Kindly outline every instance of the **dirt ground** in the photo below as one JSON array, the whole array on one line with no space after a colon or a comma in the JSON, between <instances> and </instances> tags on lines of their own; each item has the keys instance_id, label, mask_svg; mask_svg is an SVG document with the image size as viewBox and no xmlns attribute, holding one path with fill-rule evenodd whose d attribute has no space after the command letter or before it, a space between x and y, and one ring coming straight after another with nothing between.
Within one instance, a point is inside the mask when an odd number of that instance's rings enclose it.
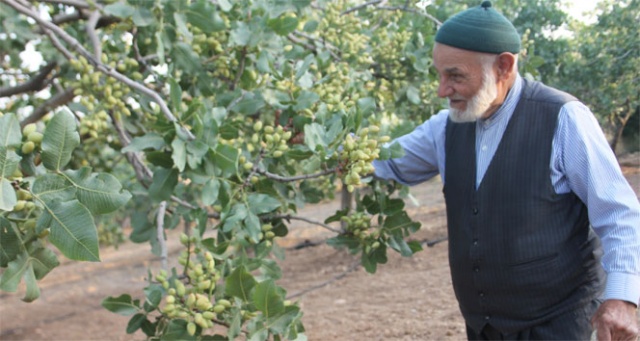
<instances>
[{"instance_id":1,"label":"dirt ground","mask_svg":"<svg viewBox=\"0 0 640 341\"><path fill-rule=\"evenodd\" d=\"M318 241L331 234L326 230L306 223L293 221L290 235L280 241L281 246L289 249L282 264L283 278L278 283L301 304L304 315L303 321L309 340L465 340L464 325L452 291L447 256L447 242L443 241L425 249L410 258L404 258L391 251L388 264L379 266L376 275L370 275L357 265L356 258L343 251L338 251L324 244L298 249L292 247L306 241ZM141 332L129 336L124 332L129 318L111 313L101 307L100 302L106 297L129 293L136 298L142 298L148 269L157 270L160 266L159 260L150 253L149 246L128 243L115 250L109 247L101 250L102 263L81 263L65 261L41 282L41 299L29 304L20 301L23 293L0 293L0 340L145 340ZM411 189L416 201L408 201L407 207L411 216L422 223L422 229L411 238L428 241L436 241L446 237L446 220L440 183L437 179ZM624 172L636 193L640 193L640 154L636 153L620 159ZM303 208L298 215L321 221L340 204L336 201ZM174 242L169 242L169 254L176 255L181 248Z\"/></svg>"}]
</instances>

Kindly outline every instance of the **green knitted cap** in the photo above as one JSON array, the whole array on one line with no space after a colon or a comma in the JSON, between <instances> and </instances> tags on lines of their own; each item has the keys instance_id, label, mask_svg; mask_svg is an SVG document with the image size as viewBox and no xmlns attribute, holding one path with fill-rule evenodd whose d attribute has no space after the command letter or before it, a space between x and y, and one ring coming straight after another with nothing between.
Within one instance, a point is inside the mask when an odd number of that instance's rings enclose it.
<instances>
[{"instance_id":1,"label":"green knitted cap","mask_svg":"<svg viewBox=\"0 0 640 341\"><path fill-rule=\"evenodd\" d=\"M504 52L519 53L521 48L521 39L512 23L500 13L493 9L490 1L483 1L480 6L470 8L455 15L444 22L437 32L435 38L436 42L458 48L472 51L496 54Z\"/></svg>"}]
</instances>

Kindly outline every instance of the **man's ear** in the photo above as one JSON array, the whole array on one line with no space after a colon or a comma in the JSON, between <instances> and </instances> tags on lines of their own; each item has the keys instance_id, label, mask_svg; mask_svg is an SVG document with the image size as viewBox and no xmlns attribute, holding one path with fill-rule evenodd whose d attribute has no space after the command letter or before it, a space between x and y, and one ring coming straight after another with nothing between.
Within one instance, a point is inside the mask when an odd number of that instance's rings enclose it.
<instances>
[{"instance_id":1,"label":"man's ear","mask_svg":"<svg viewBox=\"0 0 640 341\"><path fill-rule=\"evenodd\" d=\"M513 53L505 52L499 55L497 59L498 75L499 79L510 79L517 70L515 70L514 66L516 62L516 57Z\"/></svg>"}]
</instances>

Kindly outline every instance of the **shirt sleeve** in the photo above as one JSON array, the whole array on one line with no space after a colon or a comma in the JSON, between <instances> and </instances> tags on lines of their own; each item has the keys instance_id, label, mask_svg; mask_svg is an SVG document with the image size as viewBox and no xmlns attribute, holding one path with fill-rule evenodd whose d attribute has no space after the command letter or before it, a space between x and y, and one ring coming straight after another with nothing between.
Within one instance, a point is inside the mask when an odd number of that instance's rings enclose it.
<instances>
[{"instance_id":1,"label":"shirt sleeve","mask_svg":"<svg viewBox=\"0 0 640 341\"><path fill-rule=\"evenodd\" d=\"M438 174L444 165L444 137L446 124L448 117L448 111L441 111L419 126L415 130L408 134L398 138L390 143L397 142L404 148L404 156L398 158L386 160L376 160L372 163L375 169L374 174L376 178L387 180L394 180L405 185L415 185L428 180Z\"/></svg>"},{"instance_id":2,"label":"shirt sleeve","mask_svg":"<svg viewBox=\"0 0 640 341\"><path fill-rule=\"evenodd\" d=\"M607 283L602 299L618 299L628 301L638 305L640 298L640 204L636 195L624 176L618 162L593 114L584 104L576 101L565 104L560 112L557 132L554 139L555 161L552 167L552 177L556 176L557 188L565 187L575 193L587 206L590 223L602 242L604 254L602 259L603 267L607 274Z\"/></svg>"}]
</instances>

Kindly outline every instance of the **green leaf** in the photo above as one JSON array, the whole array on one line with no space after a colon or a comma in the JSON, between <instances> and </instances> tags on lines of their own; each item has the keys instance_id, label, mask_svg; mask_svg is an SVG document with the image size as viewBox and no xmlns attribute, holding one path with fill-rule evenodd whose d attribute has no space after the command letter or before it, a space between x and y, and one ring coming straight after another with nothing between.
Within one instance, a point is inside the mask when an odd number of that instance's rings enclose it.
<instances>
[{"instance_id":1,"label":"green leaf","mask_svg":"<svg viewBox=\"0 0 640 341\"><path fill-rule=\"evenodd\" d=\"M169 323L166 330L162 336L162 341L186 341L197 340L196 336L190 336L187 331L186 327L187 325L187 321L180 319L172 319Z\"/></svg>"},{"instance_id":2,"label":"green leaf","mask_svg":"<svg viewBox=\"0 0 640 341\"><path fill-rule=\"evenodd\" d=\"M403 257L409 257L413 255L413 251L412 250L404 239L402 234L397 232L390 234L387 244L393 249L399 252Z\"/></svg>"},{"instance_id":3,"label":"green leaf","mask_svg":"<svg viewBox=\"0 0 640 341\"><path fill-rule=\"evenodd\" d=\"M132 334L141 328L142 324L146 321L148 321L145 314L141 313L138 313L133 316L129 321L127 325L126 330L127 334Z\"/></svg>"},{"instance_id":4,"label":"green leaf","mask_svg":"<svg viewBox=\"0 0 640 341\"><path fill-rule=\"evenodd\" d=\"M380 149L380 155L379 159L382 160L392 159L402 157L404 154L404 150L402 146L396 141L393 142L393 143L381 146Z\"/></svg>"},{"instance_id":5,"label":"green leaf","mask_svg":"<svg viewBox=\"0 0 640 341\"><path fill-rule=\"evenodd\" d=\"M70 201L46 203L41 219L49 222L50 233L49 237L52 244L56 246L65 256L73 260L88 261L100 261L97 231L91 212L77 200Z\"/></svg>"},{"instance_id":6,"label":"green leaf","mask_svg":"<svg viewBox=\"0 0 640 341\"><path fill-rule=\"evenodd\" d=\"M303 90L296 99L296 103L293 108L294 110L299 111L309 108L310 108L321 98L314 92Z\"/></svg>"},{"instance_id":7,"label":"green leaf","mask_svg":"<svg viewBox=\"0 0 640 341\"><path fill-rule=\"evenodd\" d=\"M56 202L65 202L74 199L76 194L76 187L64 177L61 175L48 173L41 176L38 176L35 181L32 188L32 193L47 204L50 204Z\"/></svg>"},{"instance_id":8,"label":"green leaf","mask_svg":"<svg viewBox=\"0 0 640 341\"><path fill-rule=\"evenodd\" d=\"M166 146L164 139L159 134L155 133L148 133L144 135L133 139L132 139L131 143L121 150L123 152L140 152L149 149L155 150L159 150Z\"/></svg>"},{"instance_id":9,"label":"green leaf","mask_svg":"<svg viewBox=\"0 0 640 341\"><path fill-rule=\"evenodd\" d=\"M122 294L121 296L115 297L108 297L103 300L101 304L104 308L114 313L125 316L129 316L134 314L140 311L140 309L133 301L130 295L126 294Z\"/></svg>"},{"instance_id":10,"label":"green leaf","mask_svg":"<svg viewBox=\"0 0 640 341\"><path fill-rule=\"evenodd\" d=\"M240 46L244 46L248 45L250 40L253 33L249 27L243 22L238 22L237 27L231 30L229 38L231 42L235 45Z\"/></svg>"},{"instance_id":11,"label":"green leaf","mask_svg":"<svg viewBox=\"0 0 640 341\"><path fill-rule=\"evenodd\" d=\"M246 115L253 115L258 111L265 106L265 102L260 92L253 93L246 93L242 99L235 105L229 110L240 113Z\"/></svg>"},{"instance_id":12,"label":"green leaf","mask_svg":"<svg viewBox=\"0 0 640 341\"><path fill-rule=\"evenodd\" d=\"M225 178L229 177L233 175L237 172L237 165L239 157L238 150L228 145L224 144L217 144L215 151L214 159L214 163L221 171L220 177Z\"/></svg>"},{"instance_id":13,"label":"green leaf","mask_svg":"<svg viewBox=\"0 0 640 341\"><path fill-rule=\"evenodd\" d=\"M361 263L367 272L371 273L375 273L377 269L377 264L385 264L387 261L386 246L382 245L375 249L368 254L363 253L361 259Z\"/></svg>"},{"instance_id":14,"label":"green leaf","mask_svg":"<svg viewBox=\"0 0 640 341\"><path fill-rule=\"evenodd\" d=\"M151 307L156 308L160 303L162 299L163 295L163 289L161 285L155 284L156 285L151 285L145 288L144 291L146 300L145 302L149 304Z\"/></svg>"},{"instance_id":15,"label":"green leaf","mask_svg":"<svg viewBox=\"0 0 640 341\"><path fill-rule=\"evenodd\" d=\"M169 80L170 94L171 105L173 110L177 112L181 112L182 102L182 90L179 84L174 78L170 78Z\"/></svg>"},{"instance_id":16,"label":"green leaf","mask_svg":"<svg viewBox=\"0 0 640 341\"><path fill-rule=\"evenodd\" d=\"M328 143L324 140L327 133L324 126L314 122L314 123L304 126L304 137L305 143L309 148L310 150L315 151L317 146L321 146L326 147Z\"/></svg>"},{"instance_id":17,"label":"green leaf","mask_svg":"<svg viewBox=\"0 0 640 341\"><path fill-rule=\"evenodd\" d=\"M21 243L20 238L16 235L15 231L12 227L11 222L4 217L0 216L0 267L7 267L8 263L14 260L20 252L21 248Z\"/></svg>"},{"instance_id":18,"label":"green leaf","mask_svg":"<svg viewBox=\"0 0 640 341\"><path fill-rule=\"evenodd\" d=\"M284 310L283 298L280 294L278 287L272 279L267 280L257 284L253 296L253 302L257 309L262 312L264 316L268 319L271 317L281 314Z\"/></svg>"},{"instance_id":19,"label":"green leaf","mask_svg":"<svg viewBox=\"0 0 640 341\"><path fill-rule=\"evenodd\" d=\"M76 122L74 116L67 110L63 110L54 115L48 124L45 131L41 146L42 151L41 155L43 164L48 170L59 171L70 161L73 150L80 144L80 138L76 128Z\"/></svg>"},{"instance_id":20,"label":"green leaf","mask_svg":"<svg viewBox=\"0 0 640 341\"><path fill-rule=\"evenodd\" d=\"M218 200L218 196L220 187L220 183L218 179L212 178L207 181L203 187L202 194L202 201L203 205L208 206L213 205Z\"/></svg>"},{"instance_id":21,"label":"green leaf","mask_svg":"<svg viewBox=\"0 0 640 341\"><path fill-rule=\"evenodd\" d=\"M0 178L0 186L1 191L0 196L0 210L8 211L12 211L17 202L16 192L12 185L10 181L3 177L4 178Z\"/></svg>"},{"instance_id":22,"label":"green leaf","mask_svg":"<svg viewBox=\"0 0 640 341\"><path fill-rule=\"evenodd\" d=\"M274 210L282 205L280 201L273 197L265 194L257 193L250 193L247 199L249 208L251 212L257 215L270 212Z\"/></svg>"},{"instance_id":23,"label":"green leaf","mask_svg":"<svg viewBox=\"0 0 640 341\"><path fill-rule=\"evenodd\" d=\"M421 102L419 90L413 86L408 86L406 93L408 100L412 103L417 105Z\"/></svg>"},{"instance_id":24,"label":"green leaf","mask_svg":"<svg viewBox=\"0 0 640 341\"><path fill-rule=\"evenodd\" d=\"M260 240L261 227L260 220L256 214L248 213L244 220L245 231L248 233L249 238L254 242L259 242Z\"/></svg>"},{"instance_id":25,"label":"green leaf","mask_svg":"<svg viewBox=\"0 0 640 341\"><path fill-rule=\"evenodd\" d=\"M104 7L103 10L106 14L122 18L128 18L132 16L135 12L135 8L129 5L124 2L118 2L111 4Z\"/></svg>"},{"instance_id":26,"label":"green leaf","mask_svg":"<svg viewBox=\"0 0 640 341\"><path fill-rule=\"evenodd\" d=\"M296 28L298 24L298 19L294 17L285 16L283 17L272 19L267 22L267 26L274 30L277 34L281 36L285 36L288 34L293 32Z\"/></svg>"},{"instance_id":27,"label":"green leaf","mask_svg":"<svg viewBox=\"0 0 640 341\"><path fill-rule=\"evenodd\" d=\"M27 302L31 302L39 297L40 292L37 284L37 280L42 278L54 268L60 264L52 251L42 248L34 250L33 254L26 253L26 251L18 255L15 260L9 263L0 280L0 289L4 291L15 292L21 279L24 278L26 286L26 293L23 300Z\"/></svg>"},{"instance_id":28,"label":"green leaf","mask_svg":"<svg viewBox=\"0 0 640 341\"><path fill-rule=\"evenodd\" d=\"M21 158L15 151L4 146L0 146L0 177L4 178L7 177L11 177L18 167Z\"/></svg>"},{"instance_id":29,"label":"green leaf","mask_svg":"<svg viewBox=\"0 0 640 341\"><path fill-rule=\"evenodd\" d=\"M201 64L198 56L193 50L190 45L184 42L177 42L172 50L172 56L174 60L176 68L183 70L188 73L193 73L197 72L201 70Z\"/></svg>"},{"instance_id":30,"label":"green leaf","mask_svg":"<svg viewBox=\"0 0 640 341\"><path fill-rule=\"evenodd\" d=\"M139 7L137 8L136 8L132 16L133 21L136 26L141 27L149 26L155 23L156 22L155 18L153 14L148 8L143 7Z\"/></svg>"},{"instance_id":31,"label":"green leaf","mask_svg":"<svg viewBox=\"0 0 640 341\"><path fill-rule=\"evenodd\" d=\"M174 168L169 169L163 168L158 168L154 173L153 177L153 181L148 190L149 197L155 201L158 202L170 199L177 184L178 180L179 171Z\"/></svg>"},{"instance_id":32,"label":"green leaf","mask_svg":"<svg viewBox=\"0 0 640 341\"><path fill-rule=\"evenodd\" d=\"M294 322L301 317L300 308L296 306L293 305L285 307L284 313L270 319L269 318L268 325L269 329L275 334L284 335Z\"/></svg>"},{"instance_id":33,"label":"green leaf","mask_svg":"<svg viewBox=\"0 0 640 341\"><path fill-rule=\"evenodd\" d=\"M68 170L64 172L77 189L77 199L84 205L94 214L104 214L112 212L124 206L131 199L131 194L127 191L122 189L121 183L112 175L107 173L92 173L90 168L84 167L79 170Z\"/></svg>"},{"instance_id":34,"label":"green leaf","mask_svg":"<svg viewBox=\"0 0 640 341\"><path fill-rule=\"evenodd\" d=\"M0 119L0 147L17 147L21 145L22 141L22 137L20 125L18 120L15 114L4 114Z\"/></svg>"},{"instance_id":35,"label":"green leaf","mask_svg":"<svg viewBox=\"0 0 640 341\"><path fill-rule=\"evenodd\" d=\"M223 20L209 1L194 1L186 14L188 22L197 27L205 33L210 33L226 29L226 26Z\"/></svg>"},{"instance_id":36,"label":"green leaf","mask_svg":"<svg viewBox=\"0 0 640 341\"><path fill-rule=\"evenodd\" d=\"M180 172L184 171L187 161L187 155L186 144L183 140L176 136L171 145L172 149L172 159L175 165Z\"/></svg>"},{"instance_id":37,"label":"green leaf","mask_svg":"<svg viewBox=\"0 0 640 341\"><path fill-rule=\"evenodd\" d=\"M239 266L227 277L225 285L225 295L237 297L241 299L245 302L249 302L250 292L256 284L256 280L254 278L247 270L245 266Z\"/></svg>"}]
</instances>

